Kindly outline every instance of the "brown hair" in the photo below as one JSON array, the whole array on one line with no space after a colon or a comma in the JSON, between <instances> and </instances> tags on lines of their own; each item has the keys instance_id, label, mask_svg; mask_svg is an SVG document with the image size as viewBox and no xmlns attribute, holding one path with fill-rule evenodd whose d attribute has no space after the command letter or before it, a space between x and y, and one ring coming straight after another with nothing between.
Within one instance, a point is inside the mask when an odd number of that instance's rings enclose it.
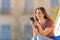
<instances>
[{"instance_id":1,"label":"brown hair","mask_svg":"<svg viewBox=\"0 0 60 40\"><path fill-rule=\"evenodd\" d=\"M52 20L52 18L47 14L46 10L42 7L39 7L35 10L35 14L36 14L36 12L37 10L41 10L43 14L45 14L44 18L47 19ZM37 15L35 15L35 18L37 20L38 20L36 16Z\"/></svg>"}]
</instances>

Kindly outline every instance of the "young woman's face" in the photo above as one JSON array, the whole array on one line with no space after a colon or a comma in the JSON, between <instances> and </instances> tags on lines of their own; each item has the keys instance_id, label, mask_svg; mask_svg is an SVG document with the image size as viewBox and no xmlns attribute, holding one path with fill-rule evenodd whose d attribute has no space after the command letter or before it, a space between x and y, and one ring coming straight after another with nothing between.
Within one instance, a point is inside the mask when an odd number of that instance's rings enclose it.
<instances>
[{"instance_id":1,"label":"young woman's face","mask_svg":"<svg viewBox=\"0 0 60 40\"><path fill-rule=\"evenodd\" d=\"M44 18L44 15L41 10L38 9L36 12L36 16L38 20L42 20L40 19Z\"/></svg>"}]
</instances>

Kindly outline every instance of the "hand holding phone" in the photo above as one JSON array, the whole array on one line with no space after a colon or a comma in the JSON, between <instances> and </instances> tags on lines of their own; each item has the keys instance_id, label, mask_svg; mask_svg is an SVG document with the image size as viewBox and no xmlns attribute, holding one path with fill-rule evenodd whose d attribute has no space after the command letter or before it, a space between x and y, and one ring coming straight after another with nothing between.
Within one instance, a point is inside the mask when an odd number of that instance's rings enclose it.
<instances>
[{"instance_id":1,"label":"hand holding phone","mask_svg":"<svg viewBox=\"0 0 60 40\"><path fill-rule=\"evenodd\" d=\"M34 17L30 17L30 19L32 22L36 22L35 21Z\"/></svg>"}]
</instances>

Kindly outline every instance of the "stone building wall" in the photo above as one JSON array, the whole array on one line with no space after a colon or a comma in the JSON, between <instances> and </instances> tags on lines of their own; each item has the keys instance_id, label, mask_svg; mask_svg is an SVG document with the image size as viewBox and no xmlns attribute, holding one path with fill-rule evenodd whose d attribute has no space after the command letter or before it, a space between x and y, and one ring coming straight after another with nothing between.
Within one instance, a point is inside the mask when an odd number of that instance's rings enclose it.
<instances>
[{"instance_id":1,"label":"stone building wall","mask_svg":"<svg viewBox=\"0 0 60 40\"><path fill-rule=\"evenodd\" d=\"M31 40L32 37L33 37L32 27L31 26L29 18L29 17L34 15L34 12L37 7L40 7L43 6L47 11L49 15L51 15L51 11L50 10L51 10L51 3L50 0L38 0L37 2L36 0L10 0L10 5L11 5L10 14L2 14L0 15L0 18L4 18L5 19L5 16L7 19L8 20L10 18L11 20L9 20L10 21L12 22L12 19L14 21L12 27L11 27L11 36L13 36L11 37L12 40ZM1 4L0 4L0 8L1 8ZM29 4L26 4L26 2ZM1 30L1 27L0 27L0 30ZM1 1L1 0L0 0ZM29 5L30 5L30 6ZM28 7L28 8L27 8ZM25 8L26 8L26 9ZM1 31L0 31L1 32ZM0 35L1 35L1 34ZM1 37L1 36L0 37Z\"/></svg>"}]
</instances>

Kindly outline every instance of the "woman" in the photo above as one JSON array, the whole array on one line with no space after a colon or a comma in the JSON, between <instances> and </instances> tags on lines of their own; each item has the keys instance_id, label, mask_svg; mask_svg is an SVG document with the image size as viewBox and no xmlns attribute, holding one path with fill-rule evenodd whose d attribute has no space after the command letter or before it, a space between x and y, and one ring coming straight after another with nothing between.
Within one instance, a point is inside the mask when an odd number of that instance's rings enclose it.
<instances>
[{"instance_id":1,"label":"woman","mask_svg":"<svg viewBox=\"0 0 60 40\"><path fill-rule=\"evenodd\" d=\"M52 39L54 36L54 31L53 33L54 27L54 22L53 21L49 16L46 11L43 7L40 7L36 9L35 11L35 15L34 19L35 17L35 22L32 23L33 32L33 36L35 36L31 39L34 40L52 40Z\"/></svg>"}]
</instances>

